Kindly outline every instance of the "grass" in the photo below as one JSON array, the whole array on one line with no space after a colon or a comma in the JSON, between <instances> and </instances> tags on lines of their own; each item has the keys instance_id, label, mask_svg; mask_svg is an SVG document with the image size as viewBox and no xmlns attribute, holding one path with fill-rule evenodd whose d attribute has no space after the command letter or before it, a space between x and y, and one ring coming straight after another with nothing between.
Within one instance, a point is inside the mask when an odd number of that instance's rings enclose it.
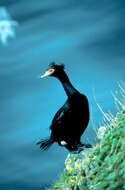
<instances>
[{"instance_id":1,"label":"grass","mask_svg":"<svg viewBox=\"0 0 125 190\"><path fill-rule=\"evenodd\" d=\"M115 117L114 115L104 113L106 114L103 116L106 117L108 121L103 128L104 132L101 131L101 138L100 142L96 144L93 148L84 150L77 154L69 154L65 162L65 168L60 177L50 189L53 190L106 190L104 189L111 190L125 190L125 87L123 83L123 86L119 85L122 97L122 103L115 95L114 97L118 107L120 108Z\"/></svg>"}]
</instances>

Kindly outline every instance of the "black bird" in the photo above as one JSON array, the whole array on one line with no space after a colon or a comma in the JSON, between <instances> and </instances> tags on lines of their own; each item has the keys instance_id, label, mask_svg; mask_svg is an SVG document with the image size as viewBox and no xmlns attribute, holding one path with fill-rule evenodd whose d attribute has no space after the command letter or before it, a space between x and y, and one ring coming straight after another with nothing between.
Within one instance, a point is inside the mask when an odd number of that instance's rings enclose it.
<instances>
[{"instance_id":1,"label":"black bird","mask_svg":"<svg viewBox=\"0 0 125 190\"><path fill-rule=\"evenodd\" d=\"M57 142L60 146L64 146L65 147L70 151L76 151L81 149L81 147L85 147L89 148L92 146L88 144L82 144L80 140L81 136L85 130L88 124L89 120L89 107L87 97L76 90L71 83L67 75L64 70L64 65L62 64L58 65L53 62L49 66L49 67L45 73L45 74L40 77L43 78L47 76L52 76L57 78L61 82L66 93L68 98L67 99L65 103L57 112L54 117L50 126L51 134L49 138L44 139L40 140L37 144L39 144L41 149L45 150L49 148L54 142Z\"/></svg>"}]
</instances>

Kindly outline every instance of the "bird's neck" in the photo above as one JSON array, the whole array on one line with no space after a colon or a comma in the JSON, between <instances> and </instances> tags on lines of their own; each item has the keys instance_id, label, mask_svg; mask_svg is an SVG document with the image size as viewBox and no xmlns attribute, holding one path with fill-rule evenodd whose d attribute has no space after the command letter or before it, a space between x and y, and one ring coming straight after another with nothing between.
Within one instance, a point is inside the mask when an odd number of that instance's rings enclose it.
<instances>
[{"instance_id":1,"label":"bird's neck","mask_svg":"<svg viewBox=\"0 0 125 190\"><path fill-rule=\"evenodd\" d=\"M64 71L63 75L59 76L58 78L62 84L66 93L68 97L70 97L79 92L74 88L69 79L66 73Z\"/></svg>"}]
</instances>

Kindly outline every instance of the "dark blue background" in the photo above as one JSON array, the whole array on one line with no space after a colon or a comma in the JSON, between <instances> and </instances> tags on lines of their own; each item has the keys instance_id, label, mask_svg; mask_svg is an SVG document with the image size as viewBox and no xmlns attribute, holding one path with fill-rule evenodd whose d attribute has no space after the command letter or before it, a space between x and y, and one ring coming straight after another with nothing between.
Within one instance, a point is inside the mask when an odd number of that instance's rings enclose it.
<instances>
[{"instance_id":1,"label":"dark blue background","mask_svg":"<svg viewBox=\"0 0 125 190\"><path fill-rule=\"evenodd\" d=\"M44 189L44 186L51 184L58 177L64 166L64 161L67 155L68 151L55 145L47 152L41 152L39 148L35 144L38 140L49 135L49 126L52 118L55 113L64 102L66 98L65 92L59 82L53 78L40 79L39 77L45 70L48 66L49 62L54 61L66 64L66 70L72 82L77 89L88 96L91 110L91 120L88 128L82 140L90 142L95 142L95 137L92 128L92 120L97 126L102 120L102 115L98 109L93 96L94 91L99 104L103 107L104 111L111 111L115 114L116 108L111 93L118 90L117 82L125 79L125 4L123 0L94 0L67 0L63 1L59 0L32 0L28 1L20 0L0 0L0 6L5 6L14 19L19 23L17 30L17 35L15 39L10 39L8 47L0 44L0 85L1 89L0 94L0 183L0 190L33 190Z\"/></svg>"}]
</instances>

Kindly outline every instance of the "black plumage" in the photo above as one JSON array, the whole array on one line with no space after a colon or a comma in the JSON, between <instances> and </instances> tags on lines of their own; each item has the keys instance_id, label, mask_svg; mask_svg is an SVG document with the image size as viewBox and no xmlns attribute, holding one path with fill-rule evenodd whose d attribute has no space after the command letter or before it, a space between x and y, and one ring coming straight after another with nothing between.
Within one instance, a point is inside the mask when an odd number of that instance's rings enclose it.
<instances>
[{"instance_id":1,"label":"black plumage","mask_svg":"<svg viewBox=\"0 0 125 190\"><path fill-rule=\"evenodd\" d=\"M45 73L41 78L48 76L52 76L58 78L60 82L61 82L68 97L64 105L58 110L53 119L50 127L51 133L50 137L45 139L43 139L36 144L40 144L40 148L44 150L49 148L54 142L56 142L61 146L62 146L66 147L69 151L73 151L80 150L81 146L90 148L91 146L92 145L82 144L80 140L81 136L84 132L88 124L89 120L89 107L87 97L76 90L72 85L67 75L64 70L64 65L58 65L54 63L51 63L48 69Z\"/></svg>"}]
</instances>

